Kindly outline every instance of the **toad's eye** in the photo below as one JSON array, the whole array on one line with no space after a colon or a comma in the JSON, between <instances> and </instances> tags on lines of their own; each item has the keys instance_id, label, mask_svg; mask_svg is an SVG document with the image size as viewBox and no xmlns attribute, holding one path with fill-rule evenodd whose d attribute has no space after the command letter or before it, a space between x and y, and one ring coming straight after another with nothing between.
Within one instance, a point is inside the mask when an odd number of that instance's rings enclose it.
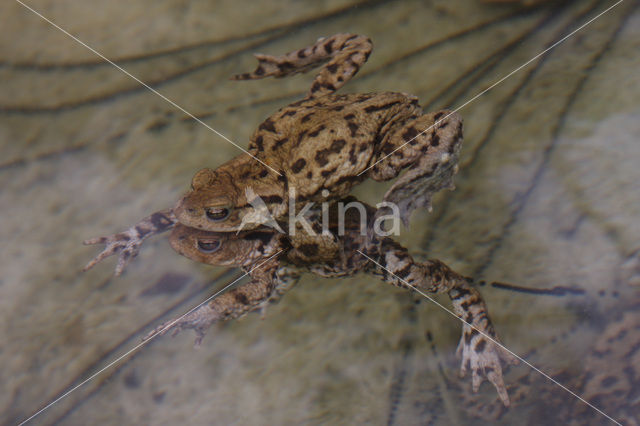
<instances>
[{"instance_id":1,"label":"toad's eye","mask_svg":"<svg viewBox=\"0 0 640 426\"><path fill-rule=\"evenodd\" d=\"M220 248L220 241L218 240L198 240L197 243L198 248L201 252L208 253L212 253L216 251Z\"/></svg>"},{"instance_id":2,"label":"toad's eye","mask_svg":"<svg viewBox=\"0 0 640 426\"><path fill-rule=\"evenodd\" d=\"M224 220L229 216L230 212L229 208L214 208L210 207L205 209L205 212L208 219L215 222L223 221Z\"/></svg>"}]
</instances>

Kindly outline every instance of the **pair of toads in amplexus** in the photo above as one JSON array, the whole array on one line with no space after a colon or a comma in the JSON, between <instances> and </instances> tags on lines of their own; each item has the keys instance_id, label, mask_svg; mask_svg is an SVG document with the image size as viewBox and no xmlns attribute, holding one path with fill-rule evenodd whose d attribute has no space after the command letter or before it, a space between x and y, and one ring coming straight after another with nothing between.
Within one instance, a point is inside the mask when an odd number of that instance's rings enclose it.
<instances>
[{"instance_id":1,"label":"pair of toads in amplexus","mask_svg":"<svg viewBox=\"0 0 640 426\"><path fill-rule=\"evenodd\" d=\"M261 123L252 136L246 151L215 169L202 169L193 176L190 190L171 208L153 213L125 231L114 235L87 240L84 244L106 244L105 249L84 268L90 268L108 256L118 255L116 275L136 256L144 240L153 235L171 230L170 243L177 252L191 259L208 264L241 267L250 277L250 281L211 300L184 316L159 326L147 337L188 328L194 329L199 343L212 323L233 319L257 309L278 298L296 282L303 271L326 277L348 276L359 272L372 274L395 286L425 293L448 293L455 314L462 321L462 335L457 352L462 359L461 374L470 369L473 391L477 390L485 377L494 385L502 402L508 406L509 399L502 375L502 363L516 364L517 360L499 343L485 304L472 279L456 273L439 260L415 261L406 249L391 238L384 224L391 216L408 226L411 213L417 208L430 209L432 196L441 189L452 189L462 142L462 118L455 112L444 110L424 114L416 97L405 93L391 92L340 95L335 92L357 73L373 49L368 37L348 33L319 39L314 45L279 56L256 54L259 64L253 72L233 76L237 80L252 80L271 76L284 77L322 66L305 98L282 108ZM368 178L378 181L396 180L375 209L348 196L352 187ZM303 213L302 220L294 225L289 222ZM359 208L344 208L348 203Z\"/></svg>"}]
</instances>

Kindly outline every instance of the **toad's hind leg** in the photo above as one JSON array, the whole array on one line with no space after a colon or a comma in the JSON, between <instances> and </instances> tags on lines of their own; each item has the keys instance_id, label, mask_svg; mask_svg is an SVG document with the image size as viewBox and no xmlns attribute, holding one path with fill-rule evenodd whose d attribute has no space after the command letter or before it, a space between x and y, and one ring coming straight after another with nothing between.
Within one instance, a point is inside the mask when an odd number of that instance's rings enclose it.
<instances>
[{"instance_id":1,"label":"toad's hind leg","mask_svg":"<svg viewBox=\"0 0 640 426\"><path fill-rule=\"evenodd\" d=\"M308 71L329 61L317 75L306 98L317 98L335 92L357 73L359 69L367 60L372 50L372 42L368 37L351 34L337 34L327 38L321 38L314 44L305 48L277 56L258 54L254 55L260 63L254 72L235 75L231 79L238 80L260 79L265 77L272 76L279 78Z\"/></svg>"},{"instance_id":2,"label":"toad's hind leg","mask_svg":"<svg viewBox=\"0 0 640 426\"><path fill-rule=\"evenodd\" d=\"M462 141L462 119L457 113L444 110L423 115L408 122L382 140L367 175L375 180L383 181L395 178L403 169L408 168L405 174L399 178L384 196L384 201L396 204L399 208L402 221L406 226L411 213L417 207L431 208L431 199L434 194L444 188L453 188L453 176L458 170L457 163Z\"/></svg>"},{"instance_id":3,"label":"toad's hind leg","mask_svg":"<svg viewBox=\"0 0 640 426\"><path fill-rule=\"evenodd\" d=\"M406 249L389 238L383 238L379 244L369 246L367 250L371 258L375 260L367 269L387 282L398 287L414 289L422 293L439 293L446 292L450 297L453 307L453 311L463 322L463 330L457 354L462 357L461 376L469 369L472 375L472 387L475 392L485 377L492 383L504 405L509 406L509 399L502 375L501 361L516 365L517 360L499 344L494 328L489 317L487 308L479 292L469 284L470 280L453 271L443 263L437 260L429 260L423 263L416 263Z\"/></svg>"}]
</instances>

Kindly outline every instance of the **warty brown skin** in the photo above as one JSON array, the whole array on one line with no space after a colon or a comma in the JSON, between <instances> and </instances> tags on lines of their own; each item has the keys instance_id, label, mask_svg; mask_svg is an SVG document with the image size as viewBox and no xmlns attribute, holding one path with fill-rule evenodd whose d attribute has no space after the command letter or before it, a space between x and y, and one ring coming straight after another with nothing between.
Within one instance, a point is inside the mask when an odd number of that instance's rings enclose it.
<instances>
[{"instance_id":1,"label":"warty brown skin","mask_svg":"<svg viewBox=\"0 0 640 426\"><path fill-rule=\"evenodd\" d=\"M220 233L189 228L181 224L176 225L170 237L171 246L182 255L202 263L242 267L253 278L250 282L209 302L182 318L161 325L151 335L189 328L195 329L200 342L210 324L220 321L239 317L252 310L260 308L293 286L303 270L325 277L349 276L359 272L372 274L395 286L430 293L447 293L451 299L454 313L463 320L463 333L457 352L462 359L461 373L471 370L474 391L478 389L484 377L494 385L503 403L508 406L509 399L502 377L502 361L512 364L517 363L516 359L478 331L498 340L481 295L471 284L471 280L456 273L439 260L429 260L423 263L415 262L406 249L390 238L372 238L366 233L362 236L358 214L352 213L348 219L345 235L339 237L341 257L331 261L315 261L314 254L322 257L321 248L308 246L303 250L292 247L288 237L269 228L263 228L237 233Z\"/></svg>"},{"instance_id":2,"label":"warty brown skin","mask_svg":"<svg viewBox=\"0 0 640 426\"><path fill-rule=\"evenodd\" d=\"M385 200L399 203L405 224L413 208L430 206L430 195L435 187L452 187L451 179L457 170L457 160L462 141L462 121L459 115L445 110L424 114L415 96L392 92L339 95L333 93L348 81L368 58L373 45L367 37L348 34L338 34L318 41L314 45L280 56L258 55L259 65L255 72L235 76L243 80L264 78L268 76L285 77L327 62L316 77L306 98L283 108L262 122L251 138L247 152L214 169L203 169L194 176L191 190L173 207L178 222L200 229L223 232L254 228L263 224L258 221L247 221L245 216L253 211L245 191L249 187L264 200L273 217L283 219L288 214L289 190L294 188L297 211L306 203L337 200L347 195L352 187L368 177L380 181L396 178L404 169L411 169L402 176L385 196ZM255 158L270 166L277 174L259 162Z\"/></svg>"},{"instance_id":3,"label":"warty brown skin","mask_svg":"<svg viewBox=\"0 0 640 426\"><path fill-rule=\"evenodd\" d=\"M111 254L120 253L115 275L120 274L128 261L136 256L142 241L155 233L166 231L178 222L200 229L221 232L229 232L255 228L263 224L263 220L251 217L255 211L248 198L259 196L274 219L287 222L292 194L296 213L310 202L329 202L341 199L358 183L368 177L381 182L394 178L406 169L404 173L385 194L384 201L397 204L405 226L412 211L419 207L430 208L432 195L443 189L452 189L462 140L462 120L457 114L446 111L423 114L415 96L392 92L340 95L333 93L358 71L371 52L371 42L367 37L347 34L339 34L321 40L309 47L281 56L256 55L261 63L253 73L238 75L235 79L252 79L270 76L282 77L304 71L327 62L316 77L306 98L283 108L262 123L251 138L249 152L281 173L277 175L246 153L238 156L216 169L203 169L194 176L191 189L173 208L154 213L123 232L114 235L87 240L84 244L106 244L105 250L86 266L86 270ZM319 243L326 248L328 259L337 253L338 247L333 236L312 236L300 231L291 242L296 247ZM160 216L170 223L159 226L151 220Z\"/></svg>"}]
</instances>

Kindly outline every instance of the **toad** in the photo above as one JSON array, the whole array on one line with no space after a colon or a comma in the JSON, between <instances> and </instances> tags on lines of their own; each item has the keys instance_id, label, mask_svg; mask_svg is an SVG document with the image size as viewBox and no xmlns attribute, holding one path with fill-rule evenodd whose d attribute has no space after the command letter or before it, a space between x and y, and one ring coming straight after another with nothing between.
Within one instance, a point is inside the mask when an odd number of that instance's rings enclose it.
<instances>
[{"instance_id":1,"label":"toad","mask_svg":"<svg viewBox=\"0 0 640 426\"><path fill-rule=\"evenodd\" d=\"M259 64L255 71L235 76L235 80L252 80L270 76L283 77L306 71L323 64L305 98L282 108L263 122L251 137L247 154L240 155L215 169L207 168L199 171L192 179L192 189L172 208L155 213L122 233L88 240L84 244L106 244L105 250L88 265L87 269L111 254L120 253L116 274L121 273L128 260L134 257L146 236L169 229L177 222L204 230L224 232L255 228L269 221L285 221L291 212L295 214L311 203L339 200L348 194L352 187L368 177L378 181L391 180L404 172L384 196L384 201L397 205L405 226L412 211L419 207L431 208L431 195L443 188L453 189L452 179L458 168L457 163L462 140L462 120L458 114L445 110L424 114L416 97L405 93L389 92L339 95L334 93L354 76L368 58L372 48L371 40L363 35L339 34L320 39L314 45L280 56L256 55ZM320 242L330 249L337 250L336 240L330 235L312 237L302 231L293 242L295 246ZM256 203L264 208L256 215Z\"/></svg>"},{"instance_id":2,"label":"toad","mask_svg":"<svg viewBox=\"0 0 640 426\"><path fill-rule=\"evenodd\" d=\"M175 333L183 329L194 329L197 335L196 345L200 342L206 331L214 323L236 318L261 307L293 286L304 270L324 277L340 277L362 272L374 275L391 285L424 293L447 293L451 300L454 312L463 322L463 333L456 353L462 358L461 376L471 369L473 391L477 390L485 377L495 386L503 403L508 406L509 398L503 381L501 361L514 365L518 361L507 351L495 343L497 337L481 295L472 284L473 280L456 273L439 260L428 260L422 263L415 261L406 249L389 237L377 237L361 231L366 224L354 210L347 210L344 232L339 238L341 257L332 262L314 262L314 254L318 251L312 247L292 248L288 236L266 227L238 233L222 233L200 230L180 224L176 225L170 237L171 246L181 254L191 259L213 265L239 266L251 276L250 281L208 302L184 316L159 326L145 338L171 330ZM338 233L332 218L331 232ZM367 214L373 214L375 210L367 206Z\"/></svg>"}]
</instances>

